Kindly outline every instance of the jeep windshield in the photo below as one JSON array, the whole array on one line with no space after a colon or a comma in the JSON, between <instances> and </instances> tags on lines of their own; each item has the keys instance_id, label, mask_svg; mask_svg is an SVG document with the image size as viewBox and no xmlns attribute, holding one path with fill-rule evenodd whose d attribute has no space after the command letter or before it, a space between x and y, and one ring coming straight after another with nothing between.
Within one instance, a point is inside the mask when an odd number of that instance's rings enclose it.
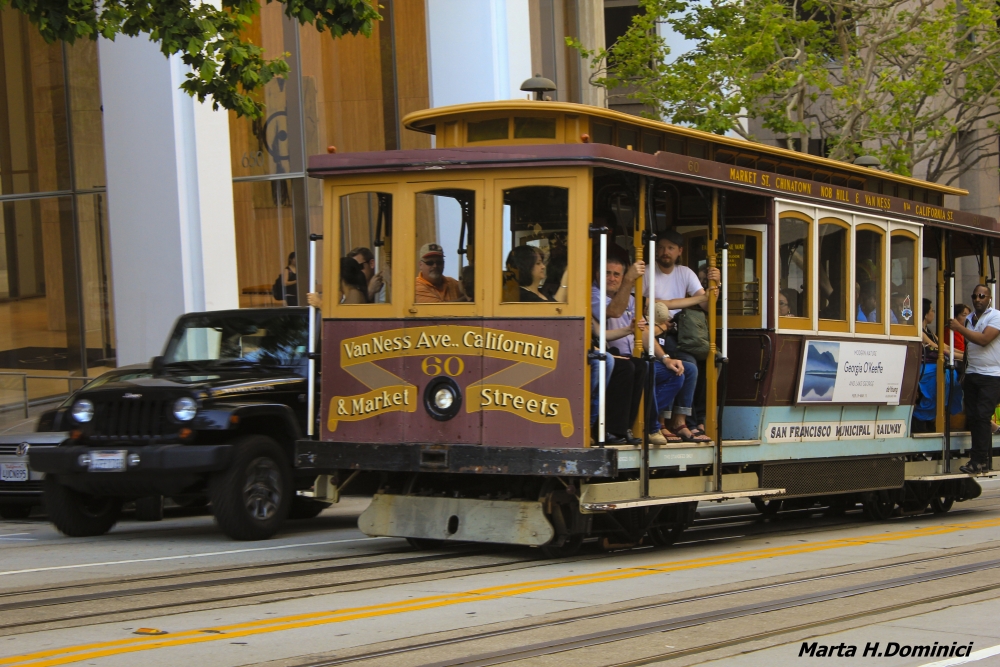
<instances>
[{"instance_id":1,"label":"jeep windshield","mask_svg":"<svg viewBox=\"0 0 1000 667\"><path fill-rule=\"evenodd\" d=\"M308 321L306 310L276 309L272 312L228 311L183 317L176 326L164 354L164 365L169 368L186 370L231 369L270 367L288 368L305 375L308 355Z\"/></svg>"}]
</instances>

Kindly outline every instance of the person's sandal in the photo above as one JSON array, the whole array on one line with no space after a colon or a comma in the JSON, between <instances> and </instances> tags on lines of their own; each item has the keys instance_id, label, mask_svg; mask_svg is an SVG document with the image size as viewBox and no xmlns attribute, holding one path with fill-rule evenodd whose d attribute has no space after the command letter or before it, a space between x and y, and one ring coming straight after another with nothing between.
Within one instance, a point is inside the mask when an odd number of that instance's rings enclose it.
<instances>
[{"instance_id":1,"label":"person's sandal","mask_svg":"<svg viewBox=\"0 0 1000 667\"><path fill-rule=\"evenodd\" d=\"M687 431L689 435L685 436L680 430L677 433L681 438L683 442L706 443L711 442L711 439L706 435L704 433L696 435L694 433L691 429L685 427L682 429Z\"/></svg>"},{"instance_id":2,"label":"person's sandal","mask_svg":"<svg viewBox=\"0 0 1000 667\"><path fill-rule=\"evenodd\" d=\"M668 429L661 429L660 434L666 439L667 443L679 443L683 442L682 438Z\"/></svg>"}]
</instances>

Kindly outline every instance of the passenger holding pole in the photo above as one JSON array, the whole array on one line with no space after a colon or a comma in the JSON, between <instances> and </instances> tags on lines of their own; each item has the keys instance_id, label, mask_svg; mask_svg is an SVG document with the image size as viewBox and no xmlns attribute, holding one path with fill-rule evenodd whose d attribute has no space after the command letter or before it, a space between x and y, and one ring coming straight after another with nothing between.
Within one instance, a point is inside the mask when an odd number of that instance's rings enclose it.
<instances>
[{"instance_id":1,"label":"passenger holding pole","mask_svg":"<svg viewBox=\"0 0 1000 667\"><path fill-rule=\"evenodd\" d=\"M615 357L614 365L608 388L606 411L606 444L624 444L637 445L642 443L642 439L633 435L630 427L637 419L647 375L647 363L633 356L635 344L633 328L636 318L636 303L633 291L636 280L645 273L645 263L639 260L627 267L626 260L616 256L609 256L604 267L607 339L609 343L615 338L613 345L609 345L609 350ZM595 283L592 287L592 311L595 320L594 326L599 328L598 315L600 311L600 287L596 281L601 271L595 271ZM665 439L657 432L650 435L650 443L665 444ZM625 391L616 390L616 387L626 387Z\"/></svg>"},{"instance_id":2,"label":"passenger holding pole","mask_svg":"<svg viewBox=\"0 0 1000 667\"><path fill-rule=\"evenodd\" d=\"M656 250L656 265L651 280L655 280L654 299L668 308L672 318L683 309L696 306L704 310L708 308L708 296L696 273L680 262L685 243L684 237L675 230L669 229L658 235ZM660 410L669 412L671 416L671 431L685 441L710 441L704 435L703 424L696 428L690 428L686 420L695 414L693 402L679 400L687 396L687 392L682 390L672 411L669 406L658 406ZM679 348L677 326L671 326L663 337L662 350L671 357L683 361L685 369L685 387L690 382L696 387L699 379L699 360ZM721 284L721 271L713 266L706 271L706 280ZM704 412L704 397L699 404L699 413ZM644 297L649 295L648 287L644 287Z\"/></svg>"},{"instance_id":3,"label":"passenger holding pole","mask_svg":"<svg viewBox=\"0 0 1000 667\"><path fill-rule=\"evenodd\" d=\"M992 308L990 290L985 284L975 286L972 295L973 312L964 323L954 318L949 324L949 328L965 337L967 368L964 382L966 417L966 423L971 434L972 448L969 464L961 467L961 471L970 474L989 472L992 447L992 432L990 422L1000 398L1000 343L996 340L1000 332L1000 312Z\"/></svg>"}]
</instances>

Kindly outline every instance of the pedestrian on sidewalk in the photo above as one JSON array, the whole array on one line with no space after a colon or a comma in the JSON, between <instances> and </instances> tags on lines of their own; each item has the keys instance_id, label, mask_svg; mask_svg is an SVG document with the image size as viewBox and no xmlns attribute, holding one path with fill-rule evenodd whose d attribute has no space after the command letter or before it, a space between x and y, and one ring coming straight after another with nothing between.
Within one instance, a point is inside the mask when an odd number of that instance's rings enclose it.
<instances>
[{"instance_id":1,"label":"pedestrian on sidewalk","mask_svg":"<svg viewBox=\"0 0 1000 667\"><path fill-rule=\"evenodd\" d=\"M961 471L970 474L989 472L992 447L992 431L990 421L1000 400L1000 341L996 340L1000 332L1000 313L992 307L990 291L985 285L980 284L975 287L972 294L973 311L964 322L953 318L948 327L965 338L967 368L964 382L966 422L970 432L972 448L969 464L961 467Z\"/></svg>"}]
</instances>

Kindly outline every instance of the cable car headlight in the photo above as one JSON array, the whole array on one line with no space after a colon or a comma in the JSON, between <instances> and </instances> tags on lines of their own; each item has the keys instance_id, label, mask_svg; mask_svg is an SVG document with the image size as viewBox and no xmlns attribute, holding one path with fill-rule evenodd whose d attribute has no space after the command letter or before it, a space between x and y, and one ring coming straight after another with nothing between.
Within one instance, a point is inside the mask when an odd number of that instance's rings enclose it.
<instances>
[{"instance_id":1,"label":"cable car headlight","mask_svg":"<svg viewBox=\"0 0 1000 667\"><path fill-rule=\"evenodd\" d=\"M197 410L197 403L193 398L187 397L181 397L174 403L173 410L173 414L176 419L183 422L190 421L195 417Z\"/></svg>"},{"instance_id":2,"label":"cable car headlight","mask_svg":"<svg viewBox=\"0 0 1000 667\"><path fill-rule=\"evenodd\" d=\"M80 399L74 403L71 409L71 415L78 423L88 423L93 419L94 413L94 405L90 400L84 399Z\"/></svg>"},{"instance_id":3,"label":"cable car headlight","mask_svg":"<svg viewBox=\"0 0 1000 667\"><path fill-rule=\"evenodd\" d=\"M431 380L426 387L423 396L425 408L432 418L439 421L449 420L458 414L461 407L462 397L461 391L457 384L452 378L445 376L440 376Z\"/></svg>"}]
</instances>

